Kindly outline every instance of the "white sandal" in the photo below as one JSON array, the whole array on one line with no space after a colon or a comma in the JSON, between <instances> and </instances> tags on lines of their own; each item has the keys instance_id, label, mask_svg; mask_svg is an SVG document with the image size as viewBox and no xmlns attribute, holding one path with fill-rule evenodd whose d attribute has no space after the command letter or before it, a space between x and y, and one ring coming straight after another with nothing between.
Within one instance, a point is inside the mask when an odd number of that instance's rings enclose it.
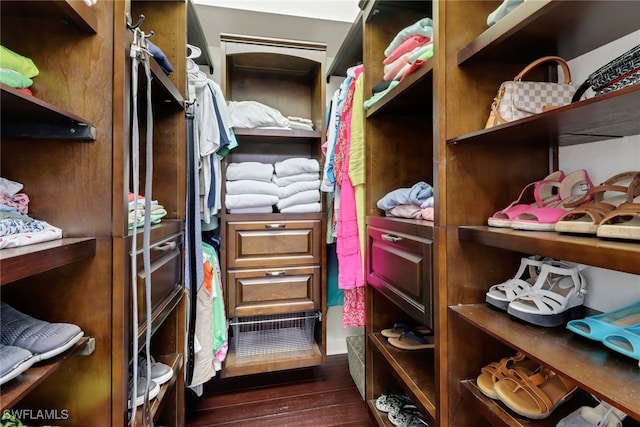
<instances>
[{"instance_id":1,"label":"white sandal","mask_svg":"<svg viewBox=\"0 0 640 427\"><path fill-rule=\"evenodd\" d=\"M562 263L552 264L545 263L542 267L536 282L529 291L517 296L508 306L507 311L510 315L535 325L547 327L561 326L570 320L582 317L582 310L583 298L586 293L586 279L578 272L585 267L581 265L570 266ZM551 287L545 287L548 283Z\"/></svg>"},{"instance_id":2,"label":"white sandal","mask_svg":"<svg viewBox=\"0 0 640 427\"><path fill-rule=\"evenodd\" d=\"M537 256L532 256L528 257L522 257L519 269L514 277L504 282L491 286L486 294L485 302L501 310L506 311L509 303L518 296L530 290L534 283L535 283L543 264L543 260Z\"/></svg>"}]
</instances>

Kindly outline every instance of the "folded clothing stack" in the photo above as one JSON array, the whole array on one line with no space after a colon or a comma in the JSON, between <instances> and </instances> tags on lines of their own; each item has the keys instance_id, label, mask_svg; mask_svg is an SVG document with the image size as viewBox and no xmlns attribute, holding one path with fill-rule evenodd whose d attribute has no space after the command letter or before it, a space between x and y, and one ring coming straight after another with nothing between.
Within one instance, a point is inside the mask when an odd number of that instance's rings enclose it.
<instances>
[{"instance_id":1,"label":"folded clothing stack","mask_svg":"<svg viewBox=\"0 0 640 427\"><path fill-rule=\"evenodd\" d=\"M128 228L132 229L135 223L137 228L143 227L145 219L145 197L141 195L136 196L130 192L129 196L128 219ZM163 206L159 204L157 200L152 200L150 203L151 209L149 213L150 217L150 221L151 225L160 223L162 218L167 215L167 211Z\"/></svg>"},{"instance_id":2,"label":"folded clothing stack","mask_svg":"<svg viewBox=\"0 0 640 427\"><path fill-rule=\"evenodd\" d=\"M386 216L390 216L415 219L423 219L433 221L434 217L434 199L432 186L424 182L420 181L409 188L399 188L388 193L377 202L377 207L385 212Z\"/></svg>"},{"instance_id":3,"label":"folded clothing stack","mask_svg":"<svg viewBox=\"0 0 640 427\"><path fill-rule=\"evenodd\" d=\"M273 206L279 201L278 192L278 187L272 181L274 168L271 164L256 162L240 162L228 164L226 171L226 181L225 185L226 191L225 202L225 206L231 214L254 213L273 213Z\"/></svg>"},{"instance_id":4,"label":"folded clothing stack","mask_svg":"<svg viewBox=\"0 0 640 427\"><path fill-rule=\"evenodd\" d=\"M28 94L32 95L31 91L27 89L33 84L32 78L39 75L39 70L31 59L21 55L1 45L0 46L0 82L9 86L23 91Z\"/></svg>"},{"instance_id":5,"label":"folded clothing stack","mask_svg":"<svg viewBox=\"0 0 640 427\"><path fill-rule=\"evenodd\" d=\"M16 377L27 369L34 363L54 357L71 348L84 334L79 326L67 323L51 323L34 318L19 311L3 301L0 305L0 322L2 326L0 337L0 385Z\"/></svg>"},{"instance_id":6,"label":"folded clothing stack","mask_svg":"<svg viewBox=\"0 0 640 427\"><path fill-rule=\"evenodd\" d=\"M278 187L278 195L277 208L282 213L315 213L321 211L320 192L320 167L319 163L316 159L304 158L289 158L275 164L275 173L273 177L273 183Z\"/></svg>"},{"instance_id":7,"label":"folded clothing stack","mask_svg":"<svg viewBox=\"0 0 640 427\"><path fill-rule=\"evenodd\" d=\"M293 129L297 129L304 130L313 131L313 121L307 118L303 118L292 116L288 116L287 118L289 121L289 127Z\"/></svg>"}]
</instances>

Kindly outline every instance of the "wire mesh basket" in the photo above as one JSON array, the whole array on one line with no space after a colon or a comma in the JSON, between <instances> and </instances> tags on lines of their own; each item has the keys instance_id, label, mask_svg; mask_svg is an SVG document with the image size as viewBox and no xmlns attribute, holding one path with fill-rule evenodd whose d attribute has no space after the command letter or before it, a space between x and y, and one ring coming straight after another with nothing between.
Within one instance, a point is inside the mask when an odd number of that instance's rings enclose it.
<instances>
[{"instance_id":1,"label":"wire mesh basket","mask_svg":"<svg viewBox=\"0 0 640 427\"><path fill-rule=\"evenodd\" d=\"M236 357L244 357L310 350L314 342L315 323L319 316L317 312L301 312L296 313L262 316L255 316L239 318L233 318L230 324L232 328L232 343L235 349Z\"/></svg>"}]
</instances>

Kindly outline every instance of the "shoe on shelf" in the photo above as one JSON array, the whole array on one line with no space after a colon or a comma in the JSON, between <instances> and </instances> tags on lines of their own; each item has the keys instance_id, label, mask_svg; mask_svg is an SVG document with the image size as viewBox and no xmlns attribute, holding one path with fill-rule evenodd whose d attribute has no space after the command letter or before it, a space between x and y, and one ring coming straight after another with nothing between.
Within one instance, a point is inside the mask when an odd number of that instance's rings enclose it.
<instances>
[{"instance_id":1,"label":"shoe on shelf","mask_svg":"<svg viewBox=\"0 0 640 427\"><path fill-rule=\"evenodd\" d=\"M408 405L401 408L396 412L389 412L387 417L392 424L397 427L404 426L429 425L425 423L423 424L418 424L422 421L423 423L424 421L420 412L414 405Z\"/></svg>"},{"instance_id":2,"label":"shoe on shelf","mask_svg":"<svg viewBox=\"0 0 640 427\"><path fill-rule=\"evenodd\" d=\"M583 200L578 200L575 207L564 214L555 225L555 231L560 232L595 235L603 219L623 203L632 203L634 198L640 195L640 171L628 171L613 176L599 185L592 188L585 194L585 198L590 196L593 200L582 204Z\"/></svg>"},{"instance_id":3,"label":"shoe on shelf","mask_svg":"<svg viewBox=\"0 0 640 427\"><path fill-rule=\"evenodd\" d=\"M509 370L507 376L496 383L494 389L499 398L509 409L522 416L532 419L545 419L559 406L569 400L578 389L578 385L568 378L563 377L546 367L541 366L537 371L528 374L517 368Z\"/></svg>"},{"instance_id":4,"label":"shoe on shelf","mask_svg":"<svg viewBox=\"0 0 640 427\"><path fill-rule=\"evenodd\" d=\"M400 336L396 338L392 337L388 338L388 342L394 347L405 350L413 350L430 349L435 348L434 338L433 335L423 334L415 330L409 329L402 332Z\"/></svg>"},{"instance_id":5,"label":"shoe on shelf","mask_svg":"<svg viewBox=\"0 0 640 427\"><path fill-rule=\"evenodd\" d=\"M375 402L375 407L380 411L386 413L399 411L402 407L408 405L413 404L409 396L405 394L401 393L384 393L377 398Z\"/></svg>"},{"instance_id":6,"label":"shoe on shelf","mask_svg":"<svg viewBox=\"0 0 640 427\"><path fill-rule=\"evenodd\" d=\"M521 213L532 207L542 207L559 200L558 190L565 175L563 171L559 170L550 174L540 181L536 181L526 185L521 192L518 198L505 208L493 214L487 221L489 226L507 228L511 228L511 221ZM527 193L533 189L533 197L527 196ZM534 201L528 203L523 201L527 199Z\"/></svg>"},{"instance_id":7,"label":"shoe on shelf","mask_svg":"<svg viewBox=\"0 0 640 427\"><path fill-rule=\"evenodd\" d=\"M35 362L51 358L60 354L72 347L78 341L82 338L83 332L77 325L65 323L51 323L31 317L2 302L0 306L1 338L1 344L16 346L29 351L33 354Z\"/></svg>"},{"instance_id":8,"label":"shoe on shelf","mask_svg":"<svg viewBox=\"0 0 640 427\"><path fill-rule=\"evenodd\" d=\"M628 328L619 329L618 331L604 337L602 342L605 346L626 356L640 361L640 325Z\"/></svg>"},{"instance_id":9,"label":"shoe on shelf","mask_svg":"<svg viewBox=\"0 0 640 427\"><path fill-rule=\"evenodd\" d=\"M530 290L518 296L508 304L507 312L514 317L535 325L546 327L554 327L564 325L569 321L583 315L583 298L586 293L586 279L578 272L583 269L584 265L564 266L544 263L536 282Z\"/></svg>"},{"instance_id":10,"label":"shoe on shelf","mask_svg":"<svg viewBox=\"0 0 640 427\"><path fill-rule=\"evenodd\" d=\"M162 385L169 381L173 376L173 369L169 366L165 364L158 362L157 363L151 355L150 359L151 373L151 379L159 385ZM147 359L143 353L139 358L138 367L138 371L141 375L145 376L147 373Z\"/></svg>"},{"instance_id":11,"label":"shoe on shelf","mask_svg":"<svg viewBox=\"0 0 640 427\"><path fill-rule=\"evenodd\" d=\"M399 338L405 330L412 330L424 335L431 334L432 330L426 326L420 325L414 325L404 322L395 322L392 328L384 329L380 332L384 337L391 338Z\"/></svg>"},{"instance_id":12,"label":"shoe on shelf","mask_svg":"<svg viewBox=\"0 0 640 427\"><path fill-rule=\"evenodd\" d=\"M481 373L477 378L477 386L484 395L495 400L499 399L494 389L494 384L503 379L508 375L509 370L517 368L528 374L532 373L541 366L532 360L526 358L524 354L517 352L515 355L503 358L498 362L492 362L480 369Z\"/></svg>"},{"instance_id":13,"label":"shoe on shelf","mask_svg":"<svg viewBox=\"0 0 640 427\"><path fill-rule=\"evenodd\" d=\"M559 199L543 206L532 206L517 215L511 222L511 228L520 230L537 231L554 231L556 223L567 211L575 207L578 202L582 204L590 201L592 196L586 193L594 186L586 170L581 169L573 172L566 176L560 184L559 193Z\"/></svg>"},{"instance_id":14,"label":"shoe on shelf","mask_svg":"<svg viewBox=\"0 0 640 427\"><path fill-rule=\"evenodd\" d=\"M4 384L10 380L13 379L31 367L35 361L32 353L25 349L14 346L2 344L0 342L0 385Z\"/></svg>"},{"instance_id":15,"label":"shoe on shelf","mask_svg":"<svg viewBox=\"0 0 640 427\"><path fill-rule=\"evenodd\" d=\"M555 427L622 427L622 421L628 416L624 412L604 402L600 401L595 407L583 406L577 409L559 421Z\"/></svg>"},{"instance_id":16,"label":"shoe on shelf","mask_svg":"<svg viewBox=\"0 0 640 427\"><path fill-rule=\"evenodd\" d=\"M616 333L623 328L640 327L640 300L630 304L610 311L580 319L571 320L567 323L566 328L577 334L596 341L602 341L607 336Z\"/></svg>"},{"instance_id":17,"label":"shoe on shelf","mask_svg":"<svg viewBox=\"0 0 640 427\"><path fill-rule=\"evenodd\" d=\"M621 204L614 210L608 213L602 220L596 234L598 237L640 241L640 195L634 197L632 201Z\"/></svg>"},{"instance_id":18,"label":"shoe on shelf","mask_svg":"<svg viewBox=\"0 0 640 427\"><path fill-rule=\"evenodd\" d=\"M507 311L508 304L519 295L530 290L536 281L543 264L544 260L537 256L521 257L520 266L514 277L504 282L490 286L485 298L486 302L492 306L504 311Z\"/></svg>"},{"instance_id":19,"label":"shoe on shelf","mask_svg":"<svg viewBox=\"0 0 640 427\"><path fill-rule=\"evenodd\" d=\"M148 386L148 395L149 401L157 397L160 391L160 386L153 380L149 381L145 378L139 375L137 379L136 390L136 397L134 402L136 407L143 405L144 401L145 390L146 390ZM129 382L129 391L128 408L131 409L132 407L133 381L134 381L132 377L130 377Z\"/></svg>"}]
</instances>

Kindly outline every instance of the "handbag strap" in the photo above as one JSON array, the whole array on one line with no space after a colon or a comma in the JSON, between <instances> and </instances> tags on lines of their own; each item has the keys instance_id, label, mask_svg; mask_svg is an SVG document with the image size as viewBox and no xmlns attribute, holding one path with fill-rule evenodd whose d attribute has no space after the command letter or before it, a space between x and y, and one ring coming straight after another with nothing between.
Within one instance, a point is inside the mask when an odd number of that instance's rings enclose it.
<instances>
[{"instance_id":1,"label":"handbag strap","mask_svg":"<svg viewBox=\"0 0 640 427\"><path fill-rule=\"evenodd\" d=\"M557 62L562 68L564 76L564 83L567 84L571 83L571 77L569 67L567 63L563 58L556 56L546 56L538 59L534 61L528 65L517 75L514 78L515 81L521 81L524 76L533 69L539 65L543 63L550 62Z\"/></svg>"}]
</instances>

